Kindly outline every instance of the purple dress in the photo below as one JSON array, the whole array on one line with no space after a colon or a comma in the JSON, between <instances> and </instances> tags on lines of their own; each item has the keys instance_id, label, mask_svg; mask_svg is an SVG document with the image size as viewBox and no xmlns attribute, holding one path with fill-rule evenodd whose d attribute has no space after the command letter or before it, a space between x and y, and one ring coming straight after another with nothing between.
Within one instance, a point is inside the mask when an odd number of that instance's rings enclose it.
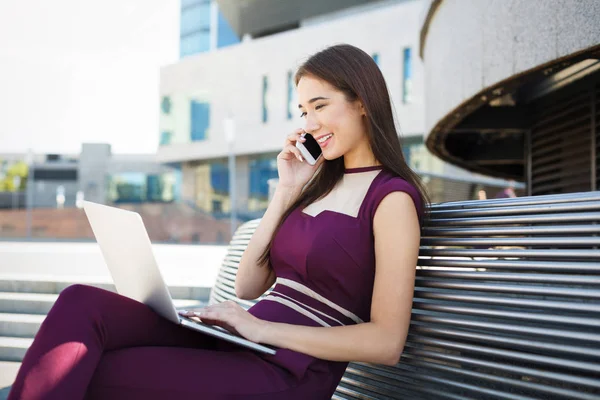
<instances>
[{"instance_id":1,"label":"purple dress","mask_svg":"<svg viewBox=\"0 0 600 400\"><path fill-rule=\"evenodd\" d=\"M420 215L421 201L417 190L406 181L387 172L380 167L346 169L343 179L329 195L304 209L295 209L282 225L274 240L270 256L271 265L277 276L276 285L267 297L256 304L248 311L259 318L270 321L319 327L349 325L369 321L375 270L374 240L372 223L377 206L386 195L395 191L406 192L411 196ZM345 371L347 363L327 361L286 349L279 349L276 356L263 356L268 360L288 370L299 380L303 380L308 372L319 372L320 380L313 382L314 393L325 393L324 398L330 398Z\"/></svg>"},{"instance_id":2,"label":"purple dress","mask_svg":"<svg viewBox=\"0 0 600 400\"><path fill-rule=\"evenodd\" d=\"M25 357L9 396L9 400L46 399L84 399L142 400L171 398L184 399L284 399L288 400L331 399L348 363L327 361L286 349L279 349L275 356L264 355L184 328L161 317L143 304L112 292L84 285L73 285L63 290L46 318ZM297 209L285 220L274 240L270 260L278 280L271 293L249 310L255 317L270 321L319 327L348 325L369 321L375 270L374 242L372 222L378 203L392 191L405 191L412 197L419 213L420 200L415 187L379 168L360 168L347 171L331 193L302 210Z\"/></svg>"}]
</instances>

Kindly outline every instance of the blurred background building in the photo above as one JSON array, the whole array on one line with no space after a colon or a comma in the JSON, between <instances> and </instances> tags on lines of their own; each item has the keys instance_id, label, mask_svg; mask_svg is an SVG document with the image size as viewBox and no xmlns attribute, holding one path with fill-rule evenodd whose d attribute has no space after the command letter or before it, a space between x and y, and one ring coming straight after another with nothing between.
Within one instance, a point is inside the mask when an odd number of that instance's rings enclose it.
<instances>
[{"instance_id":1,"label":"blurred background building","mask_svg":"<svg viewBox=\"0 0 600 400\"><path fill-rule=\"evenodd\" d=\"M194 3L204 10L206 22L216 12L231 23L225 26L243 39L239 45L224 48L217 42L217 51L201 51L161 70L161 86L160 143L157 157L160 162L181 166L183 178L182 198L206 212L225 217L232 209L228 157L232 151L236 156L235 207L238 217L243 220L260 217L267 207L269 180L277 177L276 155L280 150L286 135L304 124L298 115L294 80L295 70L309 55L331 44L344 42L358 46L372 55L384 74L396 110L406 158L412 167L420 172L427 183L435 202L476 198L479 190L488 190L492 196L507 185L506 181L473 174L443 162L426 150L424 143L425 126L424 69L419 56L419 31L424 2L413 0L389 1L309 1L300 3L276 1L223 1ZM235 122L235 135L232 146L228 143L225 125L229 119ZM181 14L188 12L185 5Z\"/></svg>"},{"instance_id":2,"label":"blurred background building","mask_svg":"<svg viewBox=\"0 0 600 400\"><path fill-rule=\"evenodd\" d=\"M133 38L147 37L156 29L147 21L177 20L175 55L156 72L158 90L153 113L129 116L138 123L117 129L119 135L103 144L83 144L80 152L38 151L34 153L0 151L0 237L92 238L78 203L86 199L139 211L147 223L152 240L185 243L227 243L232 226L263 215L277 175L276 157L287 134L304 124L299 117L293 77L298 66L312 54L335 43L348 43L360 47L372 56L384 75L393 102L407 162L424 180L434 202L595 190L598 186L599 97L600 3L593 0L581 0L567 8L561 0L486 2L474 0L307 0L300 2L277 0L181 0L174 9L140 23ZM132 154L118 150L122 139L152 147L156 153ZM101 136L113 130L108 124L98 127L83 120L84 116L70 110L69 115L81 119L80 132L97 129ZM49 117L48 124L58 130L67 124ZM123 72L133 77L122 58Z\"/></svg>"},{"instance_id":3,"label":"blurred background building","mask_svg":"<svg viewBox=\"0 0 600 400\"><path fill-rule=\"evenodd\" d=\"M65 207L75 207L78 193L80 198L96 202L116 204L114 203L169 202L176 201L180 192L180 171L157 163L152 155L134 155L112 154L110 144L101 144L83 143L80 154L0 154L5 166L11 165L20 174L10 174L10 169L5 167L5 181L19 175L21 183L17 189L25 190L29 181L36 187L30 203L35 208L50 208L57 207L57 193L63 193L64 201L61 205ZM3 201L1 208L13 205Z\"/></svg>"},{"instance_id":4,"label":"blurred background building","mask_svg":"<svg viewBox=\"0 0 600 400\"><path fill-rule=\"evenodd\" d=\"M83 143L80 154L0 154L2 168L0 183L4 186L0 196L0 238L21 238L25 237L69 239L93 239L92 232L81 208L83 199L136 211L141 214L153 240L163 242L220 243L229 236L228 224L181 202L181 171L171 166L157 163L154 155L124 154L112 154L110 144Z\"/></svg>"}]
</instances>

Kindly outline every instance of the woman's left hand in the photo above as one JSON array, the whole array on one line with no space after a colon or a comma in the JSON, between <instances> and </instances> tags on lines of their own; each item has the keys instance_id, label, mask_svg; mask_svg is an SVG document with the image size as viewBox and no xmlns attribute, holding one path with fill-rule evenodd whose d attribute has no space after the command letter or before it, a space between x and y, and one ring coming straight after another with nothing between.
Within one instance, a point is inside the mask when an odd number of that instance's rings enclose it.
<instances>
[{"instance_id":1,"label":"woman's left hand","mask_svg":"<svg viewBox=\"0 0 600 400\"><path fill-rule=\"evenodd\" d=\"M218 304L208 306L198 311L178 311L180 315L191 318L198 318L203 322L207 324L219 326L233 333L241 336L253 342L260 343L263 333L266 326L266 322L255 317L236 303L229 300Z\"/></svg>"}]
</instances>

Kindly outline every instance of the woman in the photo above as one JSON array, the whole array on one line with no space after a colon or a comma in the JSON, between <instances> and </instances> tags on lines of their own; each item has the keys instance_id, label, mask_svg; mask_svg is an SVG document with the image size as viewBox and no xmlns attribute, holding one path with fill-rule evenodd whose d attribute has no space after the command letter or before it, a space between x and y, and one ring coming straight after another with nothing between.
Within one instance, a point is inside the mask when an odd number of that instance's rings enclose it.
<instances>
[{"instance_id":1,"label":"woman","mask_svg":"<svg viewBox=\"0 0 600 400\"><path fill-rule=\"evenodd\" d=\"M296 73L296 83L304 127L289 135L278 157L279 185L241 260L236 281L236 294L243 299L256 299L276 283L274 291L247 311L231 302L210 306L197 313L184 314L234 331L250 340L280 348L275 356L262 355L185 329L162 319L142 304L110 292L77 284L62 291L26 356L8 399L215 399L228 398L277 399L330 399L350 360L395 365L401 356L409 324L420 235L419 222L428 199L416 176L405 163L395 127L388 91L380 70L368 54L350 45L337 45L313 55ZM304 131L312 134L320 143L324 155L314 167L305 162L295 145Z\"/></svg>"}]
</instances>

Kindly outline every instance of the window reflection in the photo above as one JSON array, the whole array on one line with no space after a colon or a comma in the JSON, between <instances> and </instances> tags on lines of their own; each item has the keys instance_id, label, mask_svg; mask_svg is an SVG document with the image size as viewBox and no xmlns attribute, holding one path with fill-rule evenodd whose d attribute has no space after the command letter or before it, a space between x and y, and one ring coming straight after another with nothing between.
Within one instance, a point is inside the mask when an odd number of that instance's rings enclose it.
<instances>
[{"instance_id":1,"label":"window reflection","mask_svg":"<svg viewBox=\"0 0 600 400\"><path fill-rule=\"evenodd\" d=\"M180 35L183 37L193 32L202 31L209 31L210 27L210 2L201 2L197 4L189 7L183 7L181 11L180 28Z\"/></svg>"},{"instance_id":2,"label":"window reflection","mask_svg":"<svg viewBox=\"0 0 600 400\"><path fill-rule=\"evenodd\" d=\"M180 44L180 56L182 57L207 51L210 49L210 35L209 31L202 31L181 37Z\"/></svg>"},{"instance_id":3,"label":"window reflection","mask_svg":"<svg viewBox=\"0 0 600 400\"><path fill-rule=\"evenodd\" d=\"M269 153L248 157L237 157L236 162L236 170L246 172L236 174L236 182L238 201L237 216L243 221L261 217L268 205L269 187L268 183L269 179L278 178L276 157L278 153ZM231 204L229 180L229 170L226 158L203 162L194 168L194 191L195 195L194 202L198 209L209 214L218 219L229 218L231 211Z\"/></svg>"},{"instance_id":4,"label":"window reflection","mask_svg":"<svg viewBox=\"0 0 600 400\"><path fill-rule=\"evenodd\" d=\"M127 172L110 175L108 178L108 201L114 203L131 203L154 202L162 203L171 202L178 200L181 182L181 171L175 170L173 172L158 174L149 174L134 172Z\"/></svg>"},{"instance_id":5,"label":"window reflection","mask_svg":"<svg viewBox=\"0 0 600 400\"><path fill-rule=\"evenodd\" d=\"M248 211L253 212L263 212L267 209L269 189L268 182L269 179L278 177L277 164L276 158L277 154L272 154L264 156L259 156L249 161L249 169L250 173L249 182L249 192Z\"/></svg>"},{"instance_id":6,"label":"window reflection","mask_svg":"<svg viewBox=\"0 0 600 400\"><path fill-rule=\"evenodd\" d=\"M378 53L374 53L373 52L372 57L375 63L379 66L379 55Z\"/></svg>"},{"instance_id":7,"label":"window reflection","mask_svg":"<svg viewBox=\"0 0 600 400\"><path fill-rule=\"evenodd\" d=\"M295 97L294 95L295 91L294 84L295 86L294 80L294 76L292 71L288 71L287 78L287 119L290 120L292 119L294 110L294 103Z\"/></svg>"},{"instance_id":8,"label":"window reflection","mask_svg":"<svg viewBox=\"0 0 600 400\"><path fill-rule=\"evenodd\" d=\"M412 71L411 52L411 48L405 48L403 51L403 78L402 97L403 103L410 103L412 100Z\"/></svg>"},{"instance_id":9,"label":"window reflection","mask_svg":"<svg viewBox=\"0 0 600 400\"><path fill-rule=\"evenodd\" d=\"M265 76L263 76L262 89L262 123L266 123L268 119L267 99L268 87L268 78L265 74Z\"/></svg>"},{"instance_id":10,"label":"window reflection","mask_svg":"<svg viewBox=\"0 0 600 400\"><path fill-rule=\"evenodd\" d=\"M210 125L210 104L203 102L199 102L192 99L190 106L190 137L191 141L196 141L205 140L207 136L207 131Z\"/></svg>"},{"instance_id":11,"label":"window reflection","mask_svg":"<svg viewBox=\"0 0 600 400\"><path fill-rule=\"evenodd\" d=\"M210 213L217 218L223 218L227 216L223 214L229 213L231 209L229 193L229 173L226 160L216 160L203 163L195 168L195 202L197 207L203 211Z\"/></svg>"}]
</instances>

